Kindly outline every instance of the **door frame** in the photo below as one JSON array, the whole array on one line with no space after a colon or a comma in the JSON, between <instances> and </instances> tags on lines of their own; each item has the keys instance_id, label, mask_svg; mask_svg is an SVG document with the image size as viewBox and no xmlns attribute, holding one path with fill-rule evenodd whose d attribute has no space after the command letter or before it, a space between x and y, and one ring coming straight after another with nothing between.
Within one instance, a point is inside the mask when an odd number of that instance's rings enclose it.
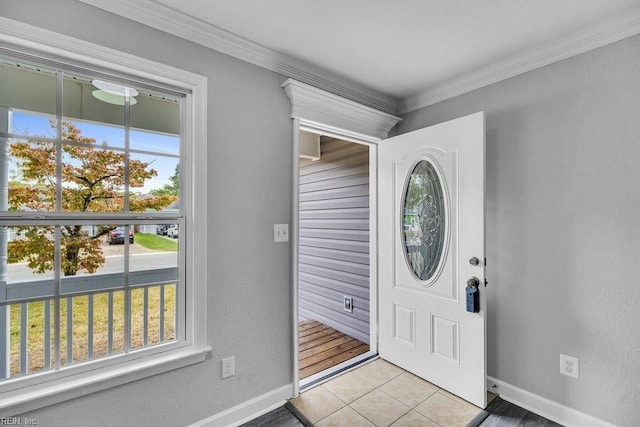
<instances>
[{"instance_id":1,"label":"door frame","mask_svg":"<svg viewBox=\"0 0 640 427\"><path fill-rule=\"evenodd\" d=\"M294 382L297 393L308 384L314 384L326 377L327 371L334 370L338 372L342 371L355 363L369 359L377 355L378 324L377 301L377 183L377 144L367 141L357 140L353 138L348 139L343 136L333 133L329 135L319 127L311 128L305 124L304 120L294 119L294 131L298 136L300 131L304 131L334 137L344 141L367 146L369 158L369 314L369 351L304 379L300 381L299 374L299 344L298 340L299 298L299 206L299 181L294 183L294 195L291 238L292 242L293 314L294 356ZM294 176L299 177L299 153L294 153ZM299 146L299 142L294 140L294 145Z\"/></svg>"},{"instance_id":2,"label":"door frame","mask_svg":"<svg viewBox=\"0 0 640 427\"><path fill-rule=\"evenodd\" d=\"M377 143L388 136L389 130L402 119L291 79L287 79L282 85L292 104L292 154L292 195L291 230L290 234L291 246L292 307L293 398L297 396L300 390L298 321L299 311L299 292L298 287L299 271L299 134L301 130L369 146L369 197L370 215L369 224L370 232L369 237L370 251L369 256L370 266L369 270L370 338L370 351L361 356L351 359L351 363L359 358L364 360L377 354L378 325L377 300L377 260ZM341 370L343 364L339 364L336 370Z\"/></svg>"}]
</instances>

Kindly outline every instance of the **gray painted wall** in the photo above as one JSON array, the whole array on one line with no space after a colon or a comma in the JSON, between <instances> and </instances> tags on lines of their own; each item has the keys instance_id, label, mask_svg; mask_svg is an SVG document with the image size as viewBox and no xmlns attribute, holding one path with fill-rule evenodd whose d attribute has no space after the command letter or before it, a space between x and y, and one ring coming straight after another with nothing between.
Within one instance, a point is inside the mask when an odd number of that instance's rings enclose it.
<instances>
[{"instance_id":1,"label":"gray painted wall","mask_svg":"<svg viewBox=\"0 0 640 427\"><path fill-rule=\"evenodd\" d=\"M361 341L369 344L369 147L333 139L321 141L321 159L315 162L306 161L300 168L299 291L299 312L301 316L319 321ZM352 314L344 310L344 296L352 296L354 308Z\"/></svg>"},{"instance_id":2,"label":"gray painted wall","mask_svg":"<svg viewBox=\"0 0 640 427\"><path fill-rule=\"evenodd\" d=\"M213 348L213 356L202 363L39 410L27 415L38 420L42 426L174 426L187 425L292 382L290 245L273 243L273 224L290 222L291 210L292 124L289 118L290 104L280 85L284 77L72 0L8 0L0 2L0 15L35 25L204 75L209 77L208 132L209 269L208 292L208 340ZM221 381L220 358L235 355L236 376Z\"/></svg>"},{"instance_id":3,"label":"gray painted wall","mask_svg":"<svg viewBox=\"0 0 640 427\"><path fill-rule=\"evenodd\" d=\"M640 426L638 395L640 388L640 331L639 249L640 245L640 40L637 36L405 115L396 132L403 133L482 110L487 113L486 236L488 264L488 375L619 426ZM559 375L559 353L575 356L580 359L580 380Z\"/></svg>"}]
</instances>

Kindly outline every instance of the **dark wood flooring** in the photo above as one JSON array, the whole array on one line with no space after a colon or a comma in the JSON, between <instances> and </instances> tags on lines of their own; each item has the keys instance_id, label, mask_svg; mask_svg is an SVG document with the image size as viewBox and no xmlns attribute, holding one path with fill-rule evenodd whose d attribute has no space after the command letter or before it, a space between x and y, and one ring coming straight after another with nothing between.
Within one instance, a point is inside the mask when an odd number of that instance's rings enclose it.
<instances>
[{"instance_id":1,"label":"dark wood flooring","mask_svg":"<svg viewBox=\"0 0 640 427\"><path fill-rule=\"evenodd\" d=\"M501 399L497 396L479 416L469 423L467 427L562 427L561 425ZM309 427L314 426L304 416L299 413L293 405L287 404L240 426L243 427ZM300 419L296 418L293 412L297 413ZM287 409L287 406L292 408L292 410Z\"/></svg>"},{"instance_id":2,"label":"dark wood flooring","mask_svg":"<svg viewBox=\"0 0 640 427\"><path fill-rule=\"evenodd\" d=\"M497 397L488 405L486 409L469 424L468 427L561 427L561 425L513 404L503 400Z\"/></svg>"},{"instance_id":3,"label":"dark wood flooring","mask_svg":"<svg viewBox=\"0 0 640 427\"><path fill-rule=\"evenodd\" d=\"M344 334L328 326L314 320L306 320L299 323L299 355L300 379L303 379L339 364L366 352L370 349L368 345L354 338Z\"/></svg>"},{"instance_id":4,"label":"dark wood flooring","mask_svg":"<svg viewBox=\"0 0 640 427\"><path fill-rule=\"evenodd\" d=\"M270 427L274 426L283 427L305 427L303 423L297 418L284 406L276 409L253 420L241 425L240 427Z\"/></svg>"}]
</instances>

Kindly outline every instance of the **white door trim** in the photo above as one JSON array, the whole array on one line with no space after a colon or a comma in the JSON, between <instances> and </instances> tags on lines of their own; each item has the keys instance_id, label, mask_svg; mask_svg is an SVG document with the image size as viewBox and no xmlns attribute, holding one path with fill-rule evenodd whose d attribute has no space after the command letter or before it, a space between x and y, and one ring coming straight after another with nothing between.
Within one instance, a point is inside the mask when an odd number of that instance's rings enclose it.
<instances>
[{"instance_id":1,"label":"white door trim","mask_svg":"<svg viewBox=\"0 0 640 427\"><path fill-rule=\"evenodd\" d=\"M299 211L298 207L299 203L299 150L300 118L293 118L292 137L293 144L292 151L293 155L292 162L292 210L291 214L292 222L290 229L291 251L292 302L293 304L292 317L293 367L292 380L293 390L292 395L295 399L299 394L299 338L298 334L299 302L298 280L299 274Z\"/></svg>"},{"instance_id":2,"label":"white door trim","mask_svg":"<svg viewBox=\"0 0 640 427\"><path fill-rule=\"evenodd\" d=\"M377 142L388 137L388 132L402 119L291 79L287 79L282 85L292 104L291 118L293 119L292 138L292 220L290 237L292 254L291 259L292 293L293 307L292 314L293 370L293 397L299 395L298 325L299 305L298 281L299 217L298 207L299 197L299 131L302 130L329 136L369 146L370 230L370 349L369 353L377 353L377 185Z\"/></svg>"}]
</instances>

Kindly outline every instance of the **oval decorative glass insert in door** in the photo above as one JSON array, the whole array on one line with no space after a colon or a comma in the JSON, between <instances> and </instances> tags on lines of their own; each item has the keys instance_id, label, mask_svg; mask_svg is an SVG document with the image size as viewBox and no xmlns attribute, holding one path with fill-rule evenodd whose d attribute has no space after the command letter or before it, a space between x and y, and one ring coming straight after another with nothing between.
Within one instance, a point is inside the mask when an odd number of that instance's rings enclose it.
<instances>
[{"instance_id":1,"label":"oval decorative glass insert in door","mask_svg":"<svg viewBox=\"0 0 640 427\"><path fill-rule=\"evenodd\" d=\"M437 271L445 251L446 237L447 215L443 185L437 172L432 163L426 160L419 161L409 175L404 193L403 212L403 230L405 254L408 266L418 280L426 282L433 278Z\"/></svg>"}]
</instances>

